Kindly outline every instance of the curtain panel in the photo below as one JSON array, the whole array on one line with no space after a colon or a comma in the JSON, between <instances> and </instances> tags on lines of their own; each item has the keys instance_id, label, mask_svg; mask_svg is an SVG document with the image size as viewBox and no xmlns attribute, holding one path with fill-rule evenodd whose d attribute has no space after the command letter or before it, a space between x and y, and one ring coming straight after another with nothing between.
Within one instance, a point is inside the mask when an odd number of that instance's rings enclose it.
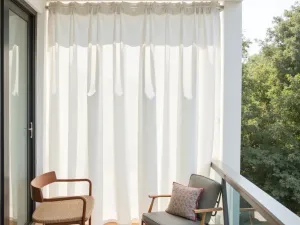
<instances>
[{"instance_id":1,"label":"curtain panel","mask_svg":"<svg viewBox=\"0 0 300 225\"><path fill-rule=\"evenodd\" d=\"M173 180L187 185L189 177L192 173L209 174L213 150L219 148L220 62L220 14L216 4L191 3L102 3L72 3L68 4L49 3L47 58L47 76L45 80L43 171L55 170L59 177L89 177L93 183L93 194L96 200L93 223L101 224L105 221L114 220L122 224L129 224L132 219L138 219L148 208L148 194L170 194ZM60 184L51 186L45 190L45 195L66 195L83 193L86 187L82 184ZM168 200L160 200L154 208L164 210Z\"/></svg>"}]
</instances>

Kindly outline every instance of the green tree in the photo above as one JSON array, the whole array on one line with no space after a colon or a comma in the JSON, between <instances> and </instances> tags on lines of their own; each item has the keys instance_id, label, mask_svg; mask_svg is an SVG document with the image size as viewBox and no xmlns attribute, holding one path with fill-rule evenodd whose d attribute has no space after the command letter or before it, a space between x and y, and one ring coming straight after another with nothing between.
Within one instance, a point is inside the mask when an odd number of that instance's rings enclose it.
<instances>
[{"instance_id":1,"label":"green tree","mask_svg":"<svg viewBox=\"0 0 300 225\"><path fill-rule=\"evenodd\" d=\"M254 56L248 58L247 49L249 42L244 42L244 48L243 55L244 59L243 70L242 142L242 157L241 161L242 169L242 174L293 211L296 213L300 212L300 6L297 2L291 9L285 12L283 17L278 17L274 19L273 27L268 31L267 38L261 42L262 48L261 52Z\"/></svg>"}]
</instances>

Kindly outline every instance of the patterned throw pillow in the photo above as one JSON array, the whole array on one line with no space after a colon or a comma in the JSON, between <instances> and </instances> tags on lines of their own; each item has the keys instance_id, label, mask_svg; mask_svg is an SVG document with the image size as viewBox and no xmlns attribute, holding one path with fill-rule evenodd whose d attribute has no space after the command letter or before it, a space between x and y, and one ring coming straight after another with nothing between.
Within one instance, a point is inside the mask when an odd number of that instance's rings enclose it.
<instances>
[{"instance_id":1,"label":"patterned throw pillow","mask_svg":"<svg viewBox=\"0 0 300 225\"><path fill-rule=\"evenodd\" d=\"M199 188L189 187L173 182L173 186L172 195L168 208L166 210L167 213L178 216L186 218L190 220L196 221L196 215L193 211L197 208L198 202L204 190L203 188Z\"/></svg>"}]
</instances>

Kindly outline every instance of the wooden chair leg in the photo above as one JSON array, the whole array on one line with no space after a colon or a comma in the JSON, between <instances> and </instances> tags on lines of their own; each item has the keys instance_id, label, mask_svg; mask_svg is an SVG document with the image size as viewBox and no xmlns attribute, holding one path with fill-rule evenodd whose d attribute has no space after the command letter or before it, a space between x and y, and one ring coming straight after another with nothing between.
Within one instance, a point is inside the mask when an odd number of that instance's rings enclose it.
<instances>
[{"instance_id":1,"label":"wooden chair leg","mask_svg":"<svg viewBox=\"0 0 300 225\"><path fill-rule=\"evenodd\" d=\"M141 220L141 225L144 225L145 224L143 220Z\"/></svg>"},{"instance_id":2,"label":"wooden chair leg","mask_svg":"<svg viewBox=\"0 0 300 225\"><path fill-rule=\"evenodd\" d=\"M89 220L89 225L91 225L91 216Z\"/></svg>"},{"instance_id":3,"label":"wooden chair leg","mask_svg":"<svg viewBox=\"0 0 300 225\"><path fill-rule=\"evenodd\" d=\"M152 198L152 200L148 210L148 213L151 213L152 211L152 210L154 203L155 198Z\"/></svg>"},{"instance_id":4,"label":"wooden chair leg","mask_svg":"<svg viewBox=\"0 0 300 225\"><path fill-rule=\"evenodd\" d=\"M205 225L206 213L203 213L201 218L201 222L200 225Z\"/></svg>"}]
</instances>

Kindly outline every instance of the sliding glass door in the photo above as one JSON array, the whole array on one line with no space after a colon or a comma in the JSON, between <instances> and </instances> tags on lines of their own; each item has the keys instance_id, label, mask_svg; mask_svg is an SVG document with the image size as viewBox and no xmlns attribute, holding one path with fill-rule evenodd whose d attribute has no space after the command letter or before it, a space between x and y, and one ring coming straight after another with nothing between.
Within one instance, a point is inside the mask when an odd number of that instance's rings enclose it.
<instances>
[{"instance_id":1,"label":"sliding glass door","mask_svg":"<svg viewBox=\"0 0 300 225\"><path fill-rule=\"evenodd\" d=\"M4 187L4 202L0 202L4 205L4 224L15 225L23 225L29 223L31 219L31 213L33 209L33 204L30 198L30 180L32 179L34 166L34 106L34 83L33 85L34 77L34 15L28 11L20 1L5 0L3 12L4 18L4 46L3 63L4 67L3 80L3 89L4 125L3 129L4 137L3 141L4 143L4 159L4 179L3 183Z\"/></svg>"},{"instance_id":2,"label":"sliding glass door","mask_svg":"<svg viewBox=\"0 0 300 225\"><path fill-rule=\"evenodd\" d=\"M9 215L11 224L25 224L27 221L27 200L28 187L27 183L28 175L27 173L28 163L27 157L28 153L28 133L27 129L28 120L28 58L28 22L19 16L18 14L11 10L9 10L9 91L8 95L9 109L10 114L9 119L9 191Z\"/></svg>"}]
</instances>

